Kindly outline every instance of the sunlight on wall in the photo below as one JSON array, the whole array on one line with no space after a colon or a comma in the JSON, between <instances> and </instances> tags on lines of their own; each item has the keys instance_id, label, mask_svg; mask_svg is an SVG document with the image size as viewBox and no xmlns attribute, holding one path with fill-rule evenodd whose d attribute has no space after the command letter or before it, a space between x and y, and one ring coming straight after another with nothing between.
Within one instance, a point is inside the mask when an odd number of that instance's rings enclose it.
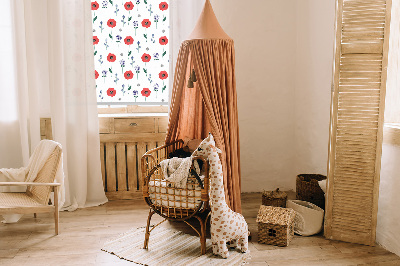
<instances>
[{"instance_id":1,"label":"sunlight on wall","mask_svg":"<svg viewBox=\"0 0 400 266\"><path fill-rule=\"evenodd\" d=\"M15 66L13 42L11 10L10 1L0 1L0 17L2 18L0 21L0 33L1 37L0 48L0 96L0 121L6 122L10 121L14 121L18 119L17 110L17 93L15 83Z\"/></svg>"}]
</instances>

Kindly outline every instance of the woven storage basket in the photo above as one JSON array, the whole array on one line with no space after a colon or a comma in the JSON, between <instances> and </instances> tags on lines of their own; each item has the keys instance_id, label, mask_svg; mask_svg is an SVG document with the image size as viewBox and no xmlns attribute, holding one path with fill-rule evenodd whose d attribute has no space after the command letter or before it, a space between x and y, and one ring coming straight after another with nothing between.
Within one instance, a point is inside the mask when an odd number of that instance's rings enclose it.
<instances>
[{"instance_id":1,"label":"woven storage basket","mask_svg":"<svg viewBox=\"0 0 400 266\"><path fill-rule=\"evenodd\" d=\"M326 176L318 174L301 174L297 175L296 182L296 199L299 200L310 202L314 204L323 209L325 209L325 198L323 190L322 190L317 182L326 179Z\"/></svg>"},{"instance_id":2,"label":"woven storage basket","mask_svg":"<svg viewBox=\"0 0 400 266\"><path fill-rule=\"evenodd\" d=\"M279 191L279 188L278 188L274 191L264 191L264 193L262 195L262 205L280 207L284 208L286 207L287 195L285 192Z\"/></svg>"},{"instance_id":3,"label":"woven storage basket","mask_svg":"<svg viewBox=\"0 0 400 266\"><path fill-rule=\"evenodd\" d=\"M258 228L258 242L260 243L273 245L285 247L288 246L293 237L294 233L294 221L296 214L294 210L290 209L283 208L270 206L261 205L258 214L257 218Z\"/></svg>"}]
</instances>

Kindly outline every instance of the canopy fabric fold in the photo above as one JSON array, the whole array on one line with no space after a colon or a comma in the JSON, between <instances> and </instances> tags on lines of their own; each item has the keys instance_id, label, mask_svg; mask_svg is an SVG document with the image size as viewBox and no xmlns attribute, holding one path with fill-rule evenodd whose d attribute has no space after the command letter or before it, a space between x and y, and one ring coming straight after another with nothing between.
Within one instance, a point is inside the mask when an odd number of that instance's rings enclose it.
<instances>
[{"instance_id":1,"label":"canopy fabric fold","mask_svg":"<svg viewBox=\"0 0 400 266\"><path fill-rule=\"evenodd\" d=\"M215 139L217 147L222 150L221 160L223 169L226 201L229 207L236 212L241 212L241 192L239 136L236 87L235 78L235 61L234 42L230 39L194 39L184 41L181 45L176 65L173 88L170 106L169 123L166 139L166 144L178 139L204 139L210 131ZM194 84L194 88L187 88L187 81L194 68L197 80Z\"/></svg>"}]
</instances>

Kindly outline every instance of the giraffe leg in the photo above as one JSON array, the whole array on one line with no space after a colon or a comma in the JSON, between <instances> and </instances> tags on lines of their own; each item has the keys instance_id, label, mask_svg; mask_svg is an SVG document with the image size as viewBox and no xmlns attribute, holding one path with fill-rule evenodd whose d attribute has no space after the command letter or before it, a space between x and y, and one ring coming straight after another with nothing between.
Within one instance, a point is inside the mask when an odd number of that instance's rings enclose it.
<instances>
[{"instance_id":1,"label":"giraffe leg","mask_svg":"<svg viewBox=\"0 0 400 266\"><path fill-rule=\"evenodd\" d=\"M247 235L245 235L238 239L238 246L243 253L246 253L248 250L248 239Z\"/></svg>"},{"instance_id":2,"label":"giraffe leg","mask_svg":"<svg viewBox=\"0 0 400 266\"><path fill-rule=\"evenodd\" d=\"M237 248L238 242L236 239L233 239L227 243L227 244L230 250L231 249Z\"/></svg>"},{"instance_id":3,"label":"giraffe leg","mask_svg":"<svg viewBox=\"0 0 400 266\"><path fill-rule=\"evenodd\" d=\"M228 258L229 254L228 248L227 247L226 242L221 240L217 242L218 250L218 255L219 255L223 258Z\"/></svg>"},{"instance_id":4,"label":"giraffe leg","mask_svg":"<svg viewBox=\"0 0 400 266\"><path fill-rule=\"evenodd\" d=\"M214 255L218 255L218 246L216 242L212 242L212 250Z\"/></svg>"}]
</instances>

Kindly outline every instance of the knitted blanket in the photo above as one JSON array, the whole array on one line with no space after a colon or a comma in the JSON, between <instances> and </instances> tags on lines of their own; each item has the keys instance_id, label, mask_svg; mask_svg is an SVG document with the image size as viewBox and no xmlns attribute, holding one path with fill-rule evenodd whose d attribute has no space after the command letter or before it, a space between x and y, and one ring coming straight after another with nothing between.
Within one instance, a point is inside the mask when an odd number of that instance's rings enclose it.
<instances>
[{"instance_id":1,"label":"knitted blanket","mask_svg":"<svg viewBox=\"0 0 400 266\"><path fill-rule=\"evenodd\" d=\"M175 184L175 187L186 187L187 180L192 162L192 157L182 158L173 157L173 158L164 160L160 162L161 169L164 176L164 179L170 182ZM199 167L196 159L194 162L194 167L198 175L200 172Z\"/></svg>"}]
</instances>

